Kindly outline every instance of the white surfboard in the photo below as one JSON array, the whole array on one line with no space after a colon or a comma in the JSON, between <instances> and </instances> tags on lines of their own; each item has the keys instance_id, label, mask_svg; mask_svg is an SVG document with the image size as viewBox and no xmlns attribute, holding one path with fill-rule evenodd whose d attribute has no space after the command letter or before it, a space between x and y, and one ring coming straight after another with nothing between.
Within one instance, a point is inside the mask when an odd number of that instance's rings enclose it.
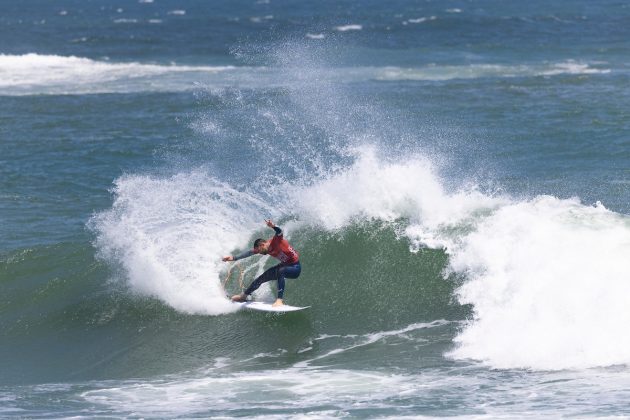
<instances>
[{"instance_id":1,"label":"white surfboard","mask_svg":"<svg viewBox=\"0 0 630 420\"><path fill-rule=\"evenodd\" d=\"M280 313L300 311L305 309L310 308L310 306L304 307L299 307L287 305L283 305L274 307L271 303L268 303L256 301L250 301L246 302L237 302L236 304L240 306L244 309L254 310L258 311Z\"/></svg>"}]
</instances>

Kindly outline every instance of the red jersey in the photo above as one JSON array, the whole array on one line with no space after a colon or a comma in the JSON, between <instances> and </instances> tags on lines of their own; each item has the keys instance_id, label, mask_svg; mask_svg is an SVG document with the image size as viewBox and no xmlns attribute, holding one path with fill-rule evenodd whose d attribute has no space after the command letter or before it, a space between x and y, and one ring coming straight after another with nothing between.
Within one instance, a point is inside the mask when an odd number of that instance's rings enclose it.
<instances>
[{"instance_id":1,"label":"red jersey","mask_svg":"<svg viewBox=\"0 0 630 420\"><path fill-rule=\"evenodd\" d=\"M271 240L268 250L268 254L278 259L283 263L289 265L296 264L299 260L299 255L292 247L286 239L285 240L282 234L280 235L275 235Z\"/></svg>"}]
</instances>

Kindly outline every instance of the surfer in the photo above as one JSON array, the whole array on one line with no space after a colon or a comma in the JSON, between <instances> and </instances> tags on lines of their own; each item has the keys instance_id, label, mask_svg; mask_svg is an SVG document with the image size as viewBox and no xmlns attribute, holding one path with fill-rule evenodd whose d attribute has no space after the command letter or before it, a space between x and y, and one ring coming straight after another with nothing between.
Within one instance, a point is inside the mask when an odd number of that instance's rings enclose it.
<instances>
[{"instance_id":1,"label":"surfer","mask_svg":"<svg viewBox=\"0 0 630 420\"><path fill-rule=\"evenodd\" d=\"M281 229L270 220L266 220L266 225L275 231L273 238L266 240L259 238L254 241L253 249L244 252L236 256L227 256L223 257L223 261L236 261L257 254L270 255L282 262L270 268L254 280L250 286L240 294L232 296L232 301L238 302L242 302L246 301L247 297L256 290L264 283L271 280L277 280L277 299L272 306L278 306L283 305L283 296L285 285L285 278L295 279L300 276L301 268L299 260L299 255L284 237Z\"/></svg>"}]
</instances>

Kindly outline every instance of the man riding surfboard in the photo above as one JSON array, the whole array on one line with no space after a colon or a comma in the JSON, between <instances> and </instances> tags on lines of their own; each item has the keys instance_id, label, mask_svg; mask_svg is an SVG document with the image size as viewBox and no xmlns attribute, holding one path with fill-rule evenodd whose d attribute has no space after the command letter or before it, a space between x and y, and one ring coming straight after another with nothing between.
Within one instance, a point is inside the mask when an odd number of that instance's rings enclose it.
<instances>
[{"instance_id":1,"label":"man riding surfboard","mask_svg":"<svg viewBox=\"0 0 630 420\"><path fill-rule=\"evenodd\" d=\"M270 255L282 262L270 268L254 280L250 286L240 294L232 296L232 301L239 302L245 302L248 296L261 286L264 283L271 280L277 280L278 284L277 291L277 298L273 306L278 306L283 305L283 297L285 285L285 278L289 278L293 279L298 278L301 272L301 266L299 260L299 255L284 237L282 230L278 227L270 220L266 220L266 225L274 230L275 234L271 239L267 240L260 238L254 240L253 249L242 253L236 256L227 256L223 257L223 261L236 261L257 254Z\"/></svg>"}]
</instances>

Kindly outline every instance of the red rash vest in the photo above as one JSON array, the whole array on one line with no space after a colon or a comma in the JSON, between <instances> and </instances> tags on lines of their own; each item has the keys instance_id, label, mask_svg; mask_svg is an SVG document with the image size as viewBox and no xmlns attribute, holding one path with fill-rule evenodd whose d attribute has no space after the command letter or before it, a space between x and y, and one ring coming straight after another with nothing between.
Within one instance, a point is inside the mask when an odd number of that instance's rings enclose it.
<instances>
[{"instance_id":1,"label":"red rash vest","mask_svg":"<svg viewBox=\"0 0 630 420\"><path fill-rule=\"evenodd\" d=\"M284 264L291 265L295 264L299 262L299 255L293 248L281 233L280 235L275 235L271 240L268 250L268 254L279 260Z\"/></svg>"}]
</instances>

